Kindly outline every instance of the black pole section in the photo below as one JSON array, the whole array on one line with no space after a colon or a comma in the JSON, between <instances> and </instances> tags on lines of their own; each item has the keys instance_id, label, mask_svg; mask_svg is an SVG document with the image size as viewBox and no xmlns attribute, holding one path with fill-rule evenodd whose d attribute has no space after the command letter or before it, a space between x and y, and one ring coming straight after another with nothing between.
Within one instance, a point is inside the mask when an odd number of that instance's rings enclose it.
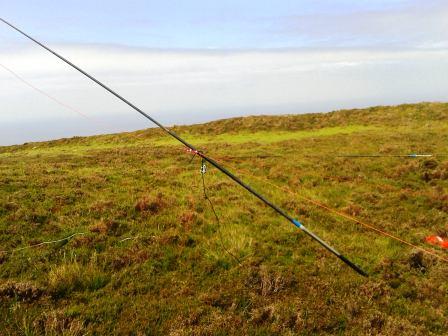
<instances>
[{"instance_id":1,"label":"black pole section","mask_svg":"<svg viewBox=\"0 0 448 336\"><path fill-rule=\"evenodd\" d=\"M1 18L0 19L1 21L29 39L57 57L109 92L155 124L160 128L180 142L237 183L259 199L264 203L303 231L313 239L320 243L323 247L335 255L346 264L363 276L368 276L365 272L328 244L304 226L266 198L233 174L210 157L198 150L174 132L167 128L126 99L110 88L80 68L42 43L36 40L15 26Z\"/></svg>"}]
</instances>

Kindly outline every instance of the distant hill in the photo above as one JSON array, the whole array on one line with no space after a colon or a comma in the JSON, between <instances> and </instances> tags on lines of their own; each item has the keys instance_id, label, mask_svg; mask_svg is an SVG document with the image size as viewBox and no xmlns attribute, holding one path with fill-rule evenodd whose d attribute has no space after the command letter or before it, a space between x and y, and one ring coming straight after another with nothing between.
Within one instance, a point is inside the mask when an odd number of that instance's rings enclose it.
<instances>
[{"instance_id":1,"label":"distant hill","mask_svg":"<svg viewBox=\"0 0 448 336\"><path fill-rule=\"evenodd\" d=\"M313 230L369 272L369 278L362 278L212 167L205 174L205 188L219 219L218 223L209 204L204 198L199 159L155 128L127 133L65 139L0 148L0 330L6 335L82 335L86 334L185 335L335 335L440 335L448 333L448 251L424 242L428 234L448 237L448 103L422 103L301 115L244 117L188 126L174 126L174 130L201 148ZM426 253L390 238L385 232L431 252ZM347 158L346 154L373 154L384 156L375 158ZM398 157L407 154L434 154L430 157L413 158Z\"/></svg>"}]
</instances>

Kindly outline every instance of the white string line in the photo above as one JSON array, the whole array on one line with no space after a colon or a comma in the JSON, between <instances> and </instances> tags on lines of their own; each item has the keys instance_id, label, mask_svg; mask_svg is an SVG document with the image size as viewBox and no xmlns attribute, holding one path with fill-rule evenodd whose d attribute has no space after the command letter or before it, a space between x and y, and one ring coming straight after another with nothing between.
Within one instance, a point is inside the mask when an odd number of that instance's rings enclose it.
<instances>
[{"instance_id":1,"label":"white string line","mask_svg":"<svg viewBox=\"0 0 448 336\"><path fill-rule=\"evenodd\" d=\"M0 67L1 67L12 75L18 80L24 84L37 92L42 95L68 110L77 114L90 121L94 122L98 124L102 127L109 126L107 124L94 119L86 114L77 109L58 99L44 91L35 86L19 75L11 69L4 65L0 63Z\"/></svg>"},{"instance_id":2,"label":"white string line","mask_svg":"<svg viewBox=\"0 0 448 336\"><path fill-rule=\"evenodd\" d=\"M81 233L75 233L67 237L60 239L51 241L47 241L32 245L19 248L15 249L9 250L0 251L0 253L12 253L23 250L37 247L39 246L52 244L64 241L69 240L74 237L80 235L84 235L87 233L83 232L79 232Z\"/></svg>"}]
</instances>

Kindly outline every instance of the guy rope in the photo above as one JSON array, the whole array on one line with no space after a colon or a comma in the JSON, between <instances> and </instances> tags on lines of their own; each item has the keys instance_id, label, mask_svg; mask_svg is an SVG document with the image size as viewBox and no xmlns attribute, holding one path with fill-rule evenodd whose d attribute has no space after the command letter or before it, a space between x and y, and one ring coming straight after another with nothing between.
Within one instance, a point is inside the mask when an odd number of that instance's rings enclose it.
<instances>
[{"instance_id":1,"label":"guy rope","mask_svg":"<svg viewBox=\"0 0 448 336\"><path fill-rule=\"evenodd\" d=\"M361 275L367 276L367 273L322 239L307 228L298 220L291 216L260 193L244 182L239 178L208 155L202 152L182 138L174 132L166 127L125 98L85 71L45 45L24 32L12 24L0 18L1 21L10 27L46 50L100 86L136 111L156 125L169 135L187 147L188 150L202 158L205 162L209 163L257 198L306 234L316 241L326 249L337 257L347 265Z\"/></svg>"}]
</instances>

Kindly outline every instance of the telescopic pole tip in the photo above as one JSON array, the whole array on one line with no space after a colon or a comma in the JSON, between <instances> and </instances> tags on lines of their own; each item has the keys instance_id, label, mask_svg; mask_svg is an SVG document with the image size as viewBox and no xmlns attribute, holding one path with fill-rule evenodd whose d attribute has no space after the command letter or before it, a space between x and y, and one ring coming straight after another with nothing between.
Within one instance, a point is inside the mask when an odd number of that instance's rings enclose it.
<instances>
[{"instance_id":1,"label":"telescopic pole tip","mask_svg":"<svg viewBox=\"0 0 448 336\"><path fill-rule=\"evenodd\" d=\"M363 270L358 266L349 260L343 255L339 255L338 257L345 263L348 265L359 274L365 277L366 277L370 276Z\"/></svg>"}]
</instances>

